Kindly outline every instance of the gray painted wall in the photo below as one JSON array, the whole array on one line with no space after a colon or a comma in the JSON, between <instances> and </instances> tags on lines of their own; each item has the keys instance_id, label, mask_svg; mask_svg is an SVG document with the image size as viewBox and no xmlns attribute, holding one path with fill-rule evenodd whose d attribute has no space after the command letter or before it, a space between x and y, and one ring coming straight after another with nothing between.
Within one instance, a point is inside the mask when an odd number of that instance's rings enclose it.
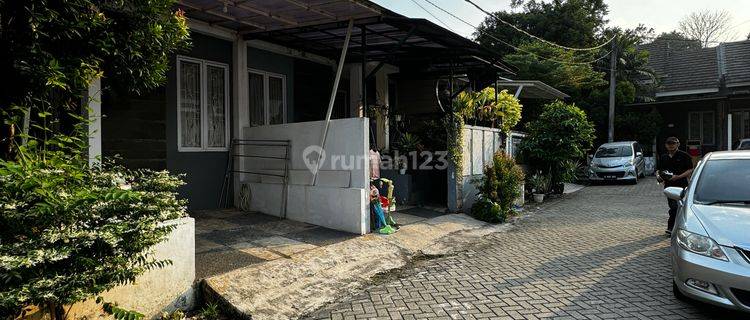
<instances>
[{"instance_id":1,"label":"gray painted wall","mask_svg":"<svg viewBox=\"0 0 750 320\"><path fill-rule=\"evenodd\" d=\"M166 169L166 148L165 111L166 105L165 88L161 87L140 95L130 93L103 78L104 89L102 95L102 151L105 158L111 159L115 156L119 156L118 162L129 168L146 168L158 170Z\"/></svg>"},{"instance_id":2,"label":"gray painted wall","mask_svg":"<svg viewBox=\"0 0 750 320\"><path fill-rule=\"evenodd\" d=\"M178 152L177 145L177 114L176 59L173 59L172 67L168 74L168 81L166 87L166 117L167 169L173 173L184 173L186 185L179 190L181 196L189 200L188 208L193 210L218 208L219 196L225 173L227 162L227 152ZM189 51L180 55L200 59L204 59L227 64L229 65L230 78L229 93L230 104L229 113L231 117L232 93L231 79L233 79L232 70L232 42L211 37L193 32L192 37L192 46Z\"/></svg>"}]
</instances>

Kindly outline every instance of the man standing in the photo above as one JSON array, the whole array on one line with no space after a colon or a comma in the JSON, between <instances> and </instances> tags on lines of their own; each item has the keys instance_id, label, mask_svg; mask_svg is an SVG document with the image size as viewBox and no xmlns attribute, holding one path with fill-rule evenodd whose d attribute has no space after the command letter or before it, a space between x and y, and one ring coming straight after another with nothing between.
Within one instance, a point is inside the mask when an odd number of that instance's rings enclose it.
<instances>
[{"instance_id":1,"label":"man standing","mask_svg":"<svg viewBox=\"0 0 750 320\"><path fill-rule=\"evenodd\" d=\"M660 157L657 166L659 173L657 176L658 181L664 183L664 188L671 187L677 187L686 188L688 185L688 180L693 170L692 158L689 154L683 151L679 150L680 143L677 137L670 137L666 139L665 146L667 152ZM669 213L668 225L666 233L670 235L675 222L676 215L678 207L678 203L676 200L668 199ZM673 175L664 174L669 171Z\"/></svg>"}]
</instances>

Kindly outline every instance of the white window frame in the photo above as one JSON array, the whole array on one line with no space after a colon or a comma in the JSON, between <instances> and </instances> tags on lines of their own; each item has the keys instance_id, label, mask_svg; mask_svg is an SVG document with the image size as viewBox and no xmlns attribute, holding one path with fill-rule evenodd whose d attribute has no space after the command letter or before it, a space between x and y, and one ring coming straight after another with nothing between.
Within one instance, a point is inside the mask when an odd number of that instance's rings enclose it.
<instances>
[{"instance_id":1,"label":"white window frame","mask_svg":"<svg viewBox=\"0 0 750 320\"><path fill-rule=\"evenodd\" d=\"M230 102L231 98L229 92L229 66L228 64L178 55L176 60L177 84L177 142L178 152L224 152L228 151L230 135ZM186 147L182 146L181 109L181 62L186 62L195 63L200 65L200 87L201 99L200 103L201 117L201 147ZM207 71L207 66L222 68L224 71L224 92L225 96L224 103L225 127L225 145L222 147L208 147L208 122Z\"/></svg>"},{"instance_id":2,"label":"white window frame","mask_svg":"<svg viewBox=\"0 0 750 320\"><path fill-rule=\"evenodd\" d=\"M700 136L700 140L702 145L716 145L716 121L714 111L693 111L688 113L688 140L693 136L693 128L691 127L690 120L693 115L699 116L699 120L698 136ZM714 129L711 133L713 143L708 144L705 143L706 138L703 134L703 119L709 114L714 124Z\"/></svg>"},{"instance_id":3,"label":"white window frame","mask_svg":"<svg viewBox=\"0 0 750 320\"><path fill-rule=\"evenodd\" d=\"M282 81L282 99L283 103L282 110L282 124L288 122L287 115L287 89L286 76L283 74L275 73L253 68L248 68L248 80L250 73L258 74L263 76L263 104L264 120L262 125L270 125L270 93L269 78L272 77L280 78ZM246 107L248 110L248 117L252 113L250 110L249 99ZM249 95L249 87L247 87L248 93Z\"/></svg>"}]
</instances>

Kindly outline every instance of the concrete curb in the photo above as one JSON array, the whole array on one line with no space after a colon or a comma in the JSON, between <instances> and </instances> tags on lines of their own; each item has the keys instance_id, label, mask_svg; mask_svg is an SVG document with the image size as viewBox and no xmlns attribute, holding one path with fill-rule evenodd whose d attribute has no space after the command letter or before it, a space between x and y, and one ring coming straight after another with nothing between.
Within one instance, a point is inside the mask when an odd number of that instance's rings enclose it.
<instances>
[{"instance_id":1,"label":"concrete curb","mask_svg":"<svg viewBox=\"0 0 750 320\"><path fill-rule=\"evenodd\" d=\"M397 233L388 236L370 234L305 252L287 259L278 259L258 264L206 279L203 283L203 291L208 301L217 301L233 317L241 319L295 319L312 312L342 297L356 293L379 275L404 267L415 258L426 256L441 256L458 251L465 246L489 234L509 229L513 224L493 225L482 222L463 214L449 214L402 227Z\"/></svg>"}]
</instances>

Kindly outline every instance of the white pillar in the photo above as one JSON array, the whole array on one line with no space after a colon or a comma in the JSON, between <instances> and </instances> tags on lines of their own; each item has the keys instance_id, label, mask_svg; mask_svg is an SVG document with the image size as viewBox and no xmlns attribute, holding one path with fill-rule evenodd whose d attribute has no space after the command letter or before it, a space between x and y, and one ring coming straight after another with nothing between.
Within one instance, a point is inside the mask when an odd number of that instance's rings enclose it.
<instances>
[{"instance_id":1,"label":"white pillar","mask_svg":"<svg viewBox=\"0 0 750 320\"><path fill-rule=\"evenodd\" d=\"M362 86L362 79L361 64L349 64L350 96L350 117L363 117L363 109L361 104Z\"/></svg>"},{"instance_id":2,"label":"white pillar","mask_svg":"<svg viewBox=\"0 0 750 320\"><path fill-rule=\"evenodd\" d=\"M732 137L732 126L733 124L732 113L727 113L727 150L732 150L732 142L733 144Z\"/></svg>"},{"instance_id":3,"label":"white pillar","mask_svg":"<svg viewBox=\"0 0 750 320\"><path fill-rule=\"evenodd\" d=\"M389 104L388 80L387 67L382 67L375 75L377 104L384 106L388 106ZM377 127L375 131L378 136L377 139L378 144L377 147L381 149L389 150L389 129L388 116L389 110L384 117L376 119ZM381 138L383 138L381 142Z\"/></svg>"},{"instance_id":4,"label":"white pillar","mask_svg":"<svg viewBox=\"0 0 750 320\"><path fill-rule=\"evenodd\" d=\"M231 131L231 139L243 139L243 129L249 125L248 93L248 81L247 44L241 35L237 35L233 43L232 78L232 95L233 99L231 117L232 130ZM239 202L240 182L244 179L244 175L236 172L233 177L234 204L237 206ZM241 159L235 158L234 169L245 170L245 165Z\"/></svg>"},{"instance_id":5,"label":"white pillar","mask_svg":"<svg viewBox=\"0 0 750 320\"><path fill-rule=\"evenodd\" d=\"M89 122L89 128L88 132L89 136L89 147L88 151L89 157L89 166L100 162L102 154L102 147L101 104L101 78L97 77L89 85L87 94L86 105Z\"/></svg>"}]
</instances>

